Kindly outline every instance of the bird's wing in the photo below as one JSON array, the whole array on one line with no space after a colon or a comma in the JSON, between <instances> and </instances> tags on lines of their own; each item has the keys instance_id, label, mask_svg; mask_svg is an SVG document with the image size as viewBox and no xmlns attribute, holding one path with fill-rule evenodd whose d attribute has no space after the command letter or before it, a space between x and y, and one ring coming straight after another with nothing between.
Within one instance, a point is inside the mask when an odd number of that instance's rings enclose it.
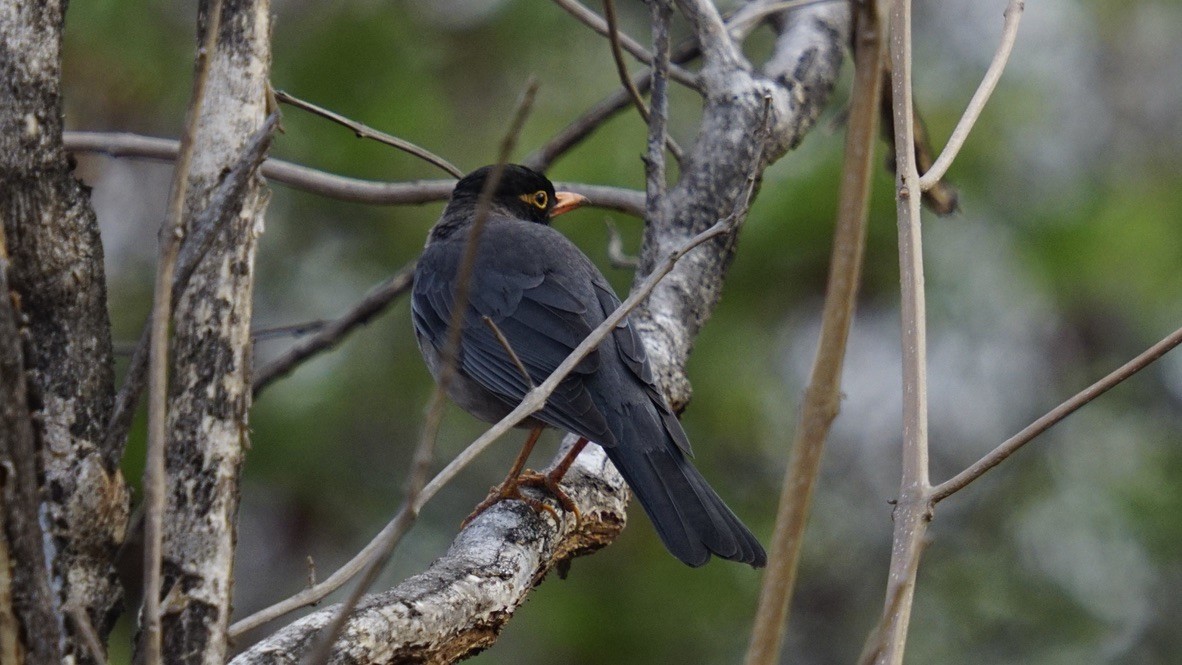
<instances>
[{"instance_id":1,"label":"bird's wing","mask_svg":"<svg viewBox=\"0 0 1182 665\"><path fill-rule=\"evenodd\" d=\"M591 331L594 319L588 319L588 304L579 295L575 266L561 265L565 257L548 254L543 248L529 248L528 252L500 246L494 234L487 234L472 272L472 283L464 316L459 365L464 373L512 407L521 402L531 386L542 383ZM560 384L536 417L544 422L585 437L603 446L615 446L615 437L585 386L585 376L597 370L600 360L599 351L593 351ZM455 300L454 267L460 253L453 249L445 252L426 251L422 260L428 262L420 273L429 277L416 282L412 303L416 326L441 352L447 341L447 330ZM486 317L504 337L528 374L528 379L513 360Z\"/></svg>"},{"instance_id":2,"label":"bird's wing","mask_svg":"<svg viewBox=\"0 0 1182 665\"><path fill-rule=\"evenodd\" d=\"M616 327L612 335L620 358L635 378L643 384L649 397L657 408L664 427L671 438L686 455L693 456L689 440L673 412L655 382L645 347L635 328L626 316ZM602 275L597 272L592 281L604 319L620 306L620 301L613 290Z\"/></svg>"}]
</instances>

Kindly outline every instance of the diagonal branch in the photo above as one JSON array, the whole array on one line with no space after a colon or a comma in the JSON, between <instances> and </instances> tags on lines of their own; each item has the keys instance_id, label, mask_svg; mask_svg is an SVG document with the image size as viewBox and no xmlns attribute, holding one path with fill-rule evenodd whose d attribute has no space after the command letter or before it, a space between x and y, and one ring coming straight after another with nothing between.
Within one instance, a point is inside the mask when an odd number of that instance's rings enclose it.
<instances>
[{"instance_id":1,"label":"diagonal branch","mask_svg":"<svg viewBox=\"0 0 1182 665\"><path fill-rule=\"evenodd\" d=\"M357 328L366 324L386 309L392 302L411 289L415 265L411 263L371 289L364 298L345 314L322 327L311 337L294 346L282 356L274 360L255 372L252 391L255 397L270 384L292 372L299 364L320 353L332 349L347 335Z\"/></svg>"},{"instance_id":2,"label":"diagonal branch","mask_svg":"<svg viewBox=\"0 0 1182 665\"><path fill-rule=\"evenodd\" d=\"M446 160L413 143L369 127L365 125L279 90L274 90L274 96L280 102L288 104L340 124L352 130L357 138L368 138L389 145L421 159L443 170L456 178L462 178L463 172Z\"/></svg>"},{"instance_id":3,"label":"diagonal branch","mask_svg":"<svg viewBox=\"0 0 1182 665\"><path fill-rule=\"evenodd\" d=\"M932 503L937 503L959 491L999 464L1027 443L1077 410L1148 366L1182 343L1182 328L1180 328L1105 377L1056 407L998 446L988 454L954 477L934 487L931 493Z\"/></svg>"},{"instance_id":4,"label":"diagonal branch","mask_svg":"<svg viewBox=\"0 0 1182 665\"><path fill-rule=\"evenodd\" d=\"M610 31L607 21L590 10L576 0L553 0L561 8L602 36L609 37ZM622 47L640 61L652 67L654 56L634 39L621 32L619 41ZM673 66L670 70L670 78L695 91L701 91L696 75L679 67Z\"/></svg>"}]
</instances>

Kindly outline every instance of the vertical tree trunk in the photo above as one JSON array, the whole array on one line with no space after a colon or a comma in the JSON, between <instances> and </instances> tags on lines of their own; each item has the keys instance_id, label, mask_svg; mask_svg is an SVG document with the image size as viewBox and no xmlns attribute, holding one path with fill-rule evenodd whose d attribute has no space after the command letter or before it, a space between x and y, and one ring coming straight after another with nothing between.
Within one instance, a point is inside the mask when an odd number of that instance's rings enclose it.
<instances>
[{"instance_id":1,"label":"vertical tree trunk","mask_svg":"<svg viewBox=\"0 0 1182 665\"><path fill-rule=\"evenodd\" d=\"M102 433L111 411L114 392L112 354L101 241L87 192L71 175L71 166L63 149L60 67L64 3L53 0L29 3L7 1L0 3L0 195L0 210L9 265L4 299L12 295L24 348L6 350L6 357L16 351L24 366L27 391L6 384L6 397L17 400L24 391L26 405L7 404L6 408L27 408L32 414L35 456L20 463L36 463L43 487L22 489L41 493L33 513L47 533L43 561L10 561L15 570L51 561L50 585L56 591L54 624L60 624L65 612L83 611L100 636L107 635L118 613L121 594L111 561L126 528L128 499L117 465L121 450L101 450ZM92 656L72 623L66 625L59 656L90 663ZM27 627L48 617L22 616Z\"/></svg>"},{"instance_id":2,"label":"vertical tree trunk","mask_svg":"<svg viewBox=\"0 0 1182 665\"><path fill-rule=\"evenodd\" d=\"M225 663L233 577L239 473L247 441L247 414L251 399L250 380L251 351L250 328L256 242L261 233L268 192L257 176L244 195L236 216L215 239L177 304L169 402L169 440L166 455L168 490L165 515L162 607L163 647L169 663ZM265 120L270 57L268 1L225 1L223 7L197 134L184 216L189 224L205 208L222 175L238 161L248 140ZM200 8L199 34L209 25L210 1Z\"/></svg>"}]
</instances>

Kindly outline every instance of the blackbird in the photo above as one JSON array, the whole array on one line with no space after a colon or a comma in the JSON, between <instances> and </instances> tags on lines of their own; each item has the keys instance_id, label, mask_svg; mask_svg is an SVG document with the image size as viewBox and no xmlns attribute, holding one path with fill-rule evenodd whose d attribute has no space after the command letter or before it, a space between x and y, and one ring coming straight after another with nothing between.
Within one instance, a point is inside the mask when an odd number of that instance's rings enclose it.
<instances>
[{"instance_id":1,"label":"blackbird","mask_svg":"<svg viewBox=\"0 0 1182 665\"><path fill-rule=\"evenodd\" d=\"M497 422L519 404L533 385L540 383L621 303L603 275L571 241L548 225L552 218L587 202L581 195L556 191L548 178L524 166L506 165L493 193L471 271L454 369L445 386L449 397L472 415L487 422ZM643 343L626 319L562 381L543 407L522 424L534 428L505 483L476 512L503 498L525 498L516 490L520 481L542 481L569 509L574 507L557 483L587 440L601 446L634 492L668 550L686 565L701 566L713 555L759 567L766 565L766 553L748 528L729 509L690 462L691 446L678 420L654 382ZM478 199L495 167L485 166L459 180L442 215L431 231L415 272L412 300L413 325L421 352L432 375L440 381L465 248L477 214ZM561 429L582 437L573 452L547 475L518 475L543 426Z\"/></svg>"}]
</instances>

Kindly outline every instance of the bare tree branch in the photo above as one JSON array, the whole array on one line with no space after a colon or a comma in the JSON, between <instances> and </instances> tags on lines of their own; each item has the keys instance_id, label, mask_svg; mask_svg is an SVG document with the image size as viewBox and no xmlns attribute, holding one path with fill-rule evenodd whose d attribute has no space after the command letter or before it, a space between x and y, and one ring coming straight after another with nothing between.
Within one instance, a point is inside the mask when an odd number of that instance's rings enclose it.
<instances>
[{"instance_id":1,"label":"bare tree branch","mask_svg":"<svg viewBox=\"0 0 1182 665\"><path fill-rule=\"evenodd\" d=\"M587 447L563 480L563 487L578 507L583 518L577 522L568 512L557 525L548 512L538 512L517 501L502 502L485 511L462 530L449 550L424 572L410 578L390 590L367 597L352 616L335 648L334 663L451 662L493 644L499 631L532 588L561 563L608 545L625 525L628 493L624 482L598 446ZM232 661L233 665L294 664L309 649L310 643L338 611L335 606L308 615L250 648Z\"/></svg>"},{"instance_id":2,"label":"bare tree branch","mask_svg":"<svg viewBox=\"0 0 1182 665\"><path fill-rule=\"evenodd\" d=\"M956 476L934 487L931 492L931 500L934 505L962 489L1002 462L1027 443L1077 410L1148 366L1182 343L1182 329L1178 329L1119 368L1042 416Z\"/></svg>"},{"instance_id":3,"label":"bare tree branch","mask_svg":"<svg viewBox=\"0 0 1182 665\"><path fill-rule=\"evenodd\" d=\"M920 213L920 190L915 155L911 68L911 0L895 0L891 10L890 33L897 173L897 205L900 263L903 371L903 472L896 511L887 595L879 632L885 641L876 662L882 665L901 665L911 612L918 561L930 518L928 448L928 419L926 371L926 321Z\"/></svg>"},{"instance_id":4,"label":"bare tree branch","mask_svg":"<svg viewBox=\"0 0 1182 665\"><path fill-rule=\"evenodd\" d=\"M607 21L590 10L576 0L554 0L554 2L578 20L602 36L609 37L609 29ZM620 33L620 45L640 61L652 67L654 57L641 45L634 39L625 34ZM670 66L670 78L695 91L701 91L696 75L679 67Z\"/></svg>"},{"instance_id":5,"label":"bare tree branch","mask_svg":"<svg viewBox=\"0 0 1182 665\"><path fill-rule=\"evenodd\" d=\"M432 203L446 200L454 187L455 180L424 180L408 182L381 182L345 177L276 159L266 159L261 170L262 175L272 181L338 200L377 205L408 205ZM165 161L176 159L178 142L174 140L146 137L127 133L65 132L66 149L78 152L94 152L116 157L134 157ZM638 217L643 217L644 195L640 192L621 188L579 183L557 182L562 189L585 195L590 201L589 206L618 211Z\"/></svg>"},{"instance_id":6,"label":"bare tree branch","mask_svg":"<svg viewBox=\"0 0 1182 665\"><path fill-rule=\"evenodd\" d=\"M971 100L943 150L935 162L920 178L919 185L925 191L930 189L941 180L951 165L996 86L1006 66L1015 41L1021 17L1024 10L1024 0L1010 0L1004 14L1005 19L1002 39L981 83Z\"/></svg>"},{"instance_id":7,"label":"bare tree branch","mask_svg":"<svg viewBox=\"0 0 1182 665\"><path fill-rule=\"evenodd\" d=\"M465 174L446 160L425 149L410 142L369 127L282 91L277 90L273 92L277 100L330 120L351 129L358 138L368 138L389 145L421 159L443 170L456 178L460 178Z\"/></svg>"},{"instance_id":8,"label":"bare tree branch","mask_svg":"<svg viewBox=\"0 0 1182 665\"><path fill-rule=\"evenodd\" d=\"M310 338L294 346L283 355L256 371L253 386L253 393L255 397L270 384L292 372L298 365L319 353L334 348L347 335L358 327L365 325L382 312L396 299L407 292L412 285L415 264L411 263L401 268L393 275L371 289L364 298L345 314L323 326Z\"/></svg>"},{"instance_id":9,"label":"bare tree branch","mask_svg":"<svg viewBox=\"0 0 1182 665\"><path fill-rule=\"evenodd\" d=\"M854 26L854 48L855 68L831 262L818 347L808 385L802 403L781 494L767 569L762 580L760 599L745 661L746 665L770 665L777 662L788 617L812 497L829 428L839 411L841 396L841 374L860 281L877 138L883 60L886 54L885 24L878 1L855 3Z\"/></svg>"}]
</instances>

